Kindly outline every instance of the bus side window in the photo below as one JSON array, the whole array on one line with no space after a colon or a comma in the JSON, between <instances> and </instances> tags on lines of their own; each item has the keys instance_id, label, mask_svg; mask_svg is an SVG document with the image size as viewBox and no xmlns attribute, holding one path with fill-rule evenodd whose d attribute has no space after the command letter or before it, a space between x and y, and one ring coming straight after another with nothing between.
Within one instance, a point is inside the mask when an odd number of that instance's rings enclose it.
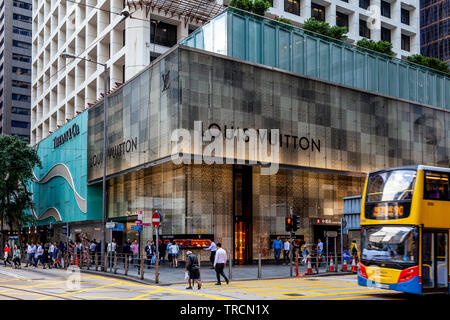
<instances>
[{"instance_id":1,"label":"bus side window","mask_svg":"<svg viewBox=\"0 0 450 320\"><path fill-rule=\"evenodd\" d=\"M445 173L433 172L425 172L425 182L424 199L431 200L450 200L449 174Z\"/></svg>"}]
</instances>

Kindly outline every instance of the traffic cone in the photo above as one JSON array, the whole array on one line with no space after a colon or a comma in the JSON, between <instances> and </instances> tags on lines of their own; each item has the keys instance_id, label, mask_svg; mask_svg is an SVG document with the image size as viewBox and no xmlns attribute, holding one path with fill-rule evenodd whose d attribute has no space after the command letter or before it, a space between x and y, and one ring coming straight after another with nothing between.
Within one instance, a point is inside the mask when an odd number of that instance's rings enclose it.
<instances>
[{"instance_id":1,"label":"traffic cone","mask_svg":"<svg viewBox=\"0 0 450 320\"><path fill-rule=\"evenodd\" d=\"M335 270L333 261L333 257L331 256L329 268L328 272L329 271L330 271L334 272Z\"/></svg>"},{"instance_id":2,"label":"traffic cone","mask_svg":"<svg viewBox=\"0 0 450 320\"><path fill-rule=\"evenodd\" d=\"M356 263L355 258L355 256L353 256L353 258L351 268L351 272L352 272L356 273L357 271Z\"/></svg>"},{"instance_id":3,"label":"traffic cone","mask_svg":"<svg viewBox=\"0 0 450 320\"><path fill-rule=\"evenodd\" d=\"M76 266L79 266L78 254L77 256L76 254Z\"/></svg>"},{"instance_id":4,"label":"traffic cone","mask_svg":"<svg viewBox=\"0 0 450 320\"><path fill-rule=\"evenodd\" d=\"M342 267L342 271L348 271L346 259L345 261L344 259Z\"/></svg>"},{"instance_id":5,"label":"traffic cone","mask_svg":"<svg viewBox=\"0 0 450 320\"><path fill-rule=\"evenodd\" d=\"M310 259L310 257L308 257L307 273L307 274L311 274L313 273L311 264Z\"/></svg>"},{"instance_id":6,"label":"traffic cone","mask_svg":"<svg viewBox=\"0 0 450 320\"><path fill-rule=\"evenodd\" d=\"M298 259L296 256L295 261L295 271L296 277L299 277L298 268Z\"/></svg>"}]
</instances>

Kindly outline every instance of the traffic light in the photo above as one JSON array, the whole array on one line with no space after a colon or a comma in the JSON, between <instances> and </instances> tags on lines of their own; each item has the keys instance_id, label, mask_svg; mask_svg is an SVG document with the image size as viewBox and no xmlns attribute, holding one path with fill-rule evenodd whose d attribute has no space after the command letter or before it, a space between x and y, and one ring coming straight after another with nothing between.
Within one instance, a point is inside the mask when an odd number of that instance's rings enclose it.
<instances>
[{"instance_id":1,"label":"traffic light","mask_svg":"<svg viewBox=\"0 0 450 320\"><path fill-rule=\"evenodd\" d=\"M64 235L68 235L69 233L69 228L66 224L65 226L62 226L62 234Z\"/></svg>"},{"instance_id":2,"label":"traffic light","mask_svg":"<svg viewBox=\"0 0 450 320\"><path fill-rule=\"evenodd\" d=\"M300 227L300 216L296 215L294 215L292 221L292 231L297 231Z\"/></svg>"},{"instance_id":3,"label":"traffic light","mask_svg":"<svg viewBox=\"0 0 450 320\"><path fill-rule=\"evenodd\" d=\"M285 223L286 231L292 231L293 225L293 221L292 216L291 218L290 216L285 218Z\"/></svg>"}]
</instances>

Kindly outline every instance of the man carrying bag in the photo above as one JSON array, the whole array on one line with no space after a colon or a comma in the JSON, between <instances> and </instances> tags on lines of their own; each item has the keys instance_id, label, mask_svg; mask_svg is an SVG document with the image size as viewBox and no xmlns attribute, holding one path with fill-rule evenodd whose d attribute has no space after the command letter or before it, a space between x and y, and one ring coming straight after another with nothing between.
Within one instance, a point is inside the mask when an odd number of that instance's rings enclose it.
<instances>
[{"instance_id":1,"label":"man carrying bag","mask_svg":"<svg viewBox=\"0 0 450 320\"><path fill-rule=\"evenodd\" d=\"M198 259L191 251L187 251L186 271L188 274L188 287L185 289L192 289L191 280L193 280L194 284L197 282L199 291L201 289L200 274L200 269L198 261Z\"/></svg>"}]
</instances>

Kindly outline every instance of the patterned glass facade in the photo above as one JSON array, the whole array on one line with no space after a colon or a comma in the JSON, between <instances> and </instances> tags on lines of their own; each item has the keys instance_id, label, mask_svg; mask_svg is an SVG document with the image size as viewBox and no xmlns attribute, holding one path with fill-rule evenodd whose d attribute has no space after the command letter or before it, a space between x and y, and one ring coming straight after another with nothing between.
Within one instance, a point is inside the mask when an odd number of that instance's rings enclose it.
<instances>
[{"instance_id":1,"label":"patterned glass facade","mask_svg":"<svg viewBox=\"0 0 450 320\"><path fill-rule=\"evenodd\" d=\"M160 209L163 214L161 235L186 234L194 237L198 234L213 234L216 241L221 241L227 250L232 250L239 235L236 229L239 221L247 221L251 227L249 241L254 260L260 251L265 258L270 256L270 237L284 233L284 219L290 208L302 217L302 227L298 232L308 243L314 240L312 219L319 218L337 222L343 213L343 197L361 194L365 173L386 167L418 164L450 166L450 112L403 101L304 77L300 75L191 48L179 46L157 61L144 72L125 85L110 100L108 115L108 150L122 143L121 152L114 151L107 157L108 185L108 217L116 219L135 219L138 210L144 212L144 222L150 222L151 210ZM218 127L269 129L279 129L282 137L278 174L262 175L260 166L256 163L242 179L235 164L174 164L170 158L174 144L170 140L172 131L181 128L193 131L195 121L202 121L205 128L214 123ZM101 153L103 109L101 105L89 110L89 158ZM88 179L91 183L100 182L102 168L101 162L93 166L88 165ZM137 138L137 147L128 151L126 141ZM150 239L152 228L145 228L142 240ZM203 142L204 148L210 142Z\"/></svg>"}]
</instances>

